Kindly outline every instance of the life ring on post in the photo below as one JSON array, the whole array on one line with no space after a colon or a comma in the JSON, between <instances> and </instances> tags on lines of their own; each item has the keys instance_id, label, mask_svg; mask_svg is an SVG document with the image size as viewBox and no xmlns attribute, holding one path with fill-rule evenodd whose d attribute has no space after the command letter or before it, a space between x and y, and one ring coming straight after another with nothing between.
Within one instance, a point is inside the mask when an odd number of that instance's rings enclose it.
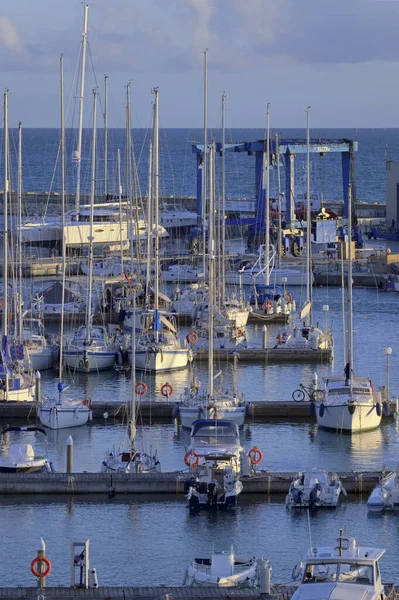
<instances>
[{"instance_id":1,"label":"life ring on post","mask_svg":"<svg viewBox=\"0 0 399 600\"><path fill-rule=\"evenodd\" d=\"M242 328L237 328L237 337L242 337L244 334L244 332Z\"/></svg>"},{"instance_id":2,"label":"life ring on post","mask_svg":"<svg viewBox=\"0 0 399 600\"><path fill-rule=\"evenodd\" d=\"M197 467L199 463L200 457L194 450L190 450L185 454L184 459L184 463L189 467Z\"/></svg>"},{"instance_id":3,"label":"life ring on post","mask_svg":"<svg viewBox=\"0 0 399 600\"><path fill-rule=\"evenodd\" d=\"M135 386L135 391L137 395L141 396L145 394L147 392L148 388L146 384L144 382L140 381Z\"/></svg>"},{"instance_id":4,"label":"life ring on post","mask_svg":"<svg viewBox=\"0 0 399 600\"><path fill-rule=\"evenodd\" d=\"M256 447L254 447L249 451L248 455L250 459L252 464L257 465L263 460L263 454L261 450Z\"/></svg>"},{"instance_id":5,"label":"life ring on post","mask_svg":"<svg viewBox=\"0 0 399 600\"><path fill-rule=\"evenodd\" d=\"M173 387L168 383L166 383L162 385L161 390L161 394L165 397L170 397L173 393Z\"/></svg>"},{"instance_id":6,"label":"life ring on post","mask_svg":"<svg viewBox=\"0 0 399 600\"><path fill-rule=\"evenodd\" d=\"M189 343L194 344L198 341L198 336L196 332L194 330L187 335L187 338L186 338Z\"/></svg>"},{"instance_id":7,"label":"life ring on post","mask_svg":"<svg viewBox=\"0 0 399 600\"><path fill-rule=\"evenodd\" d=\"M42 577L46 577L50 574L52 566L50 560L45 557L41 557L37 556L31 563L31 571L33 575L39 578ZM35 567L40 562L46 563L47 567L42 573L41 573L36 570Z\"/></svg>"}]
</instances>

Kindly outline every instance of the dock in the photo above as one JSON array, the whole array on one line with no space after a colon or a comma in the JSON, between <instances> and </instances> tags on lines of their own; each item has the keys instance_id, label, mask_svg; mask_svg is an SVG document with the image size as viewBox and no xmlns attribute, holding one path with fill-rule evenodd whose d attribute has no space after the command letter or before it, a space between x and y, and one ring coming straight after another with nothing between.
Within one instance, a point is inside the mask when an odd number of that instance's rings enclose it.
<instances>
[{"instance_id":1,"label":"dock","mask_svg":"<svg viewBox=\"0 0 399 600\"><path fill-rule=\"evenodd\" d=\"M315 422L315 416L310 415L310 402L295 402L291 400L283 400L279 401L259 401L251 403L254 422L268 422L272 420L303 420ZM146 422L172 423L173 407L182 400L176 393L170 399L149 401L141 400L139 406L140 417ZM92 416L94 422L110 425L114 422L126 421L128 408L126 402L118 401L92 401ZM26 421L36 419L37 404L33 402L10 402L0 401L0 421L6 421L22 419ZM396 417L397 406L392 401L389 405L389 416L383 411L382 417L383 421ZM103 414L107 414L106 420Z\"/></svg>"},{"instance_id":2,"label":"dock","mask_svg":"<svg viewBox=\"0 0 399 600\"><path fill-rule=\"evenodd\" d=\"M93 495L111 497L129 495L164 495L185 496L184 484L192 475L188 469L184 471L179 471L164 473L90 473L86 472L78 473L50 473L46 472L32 473L0 473L0 495L4 496L45 495L60 495L64 496L87 495ZM271 496L284 495L288 493L290 484L297 472L284 472L258 471L252 475L239 478L243 484L243 495L254 494L262 495L266 501ZM348 494L370 493L379 482L382 475L382 471L364 472L338 472L340 479Z\"/></svg>"},{"instance_id":3,"label":"dock","mask_svg":"<svg viewBox=\"0 0 399 600\"><path fill-rule=\"evenodd\" d=\"M328 362L332 360L334 352L330 349L320 349L316 350L309 348L297 349L299 348L290 348L281 346L277 348L248 348L240 345L234 350L214 349L213 356L214 361L228 361L234 359L234 354L238 354L238 357L242 363L298 363L306 362L315 363ZM208 360L208 350L202 350L194 351L194 356L195 360L205 361Z\"/></svg>"}]
</instances>

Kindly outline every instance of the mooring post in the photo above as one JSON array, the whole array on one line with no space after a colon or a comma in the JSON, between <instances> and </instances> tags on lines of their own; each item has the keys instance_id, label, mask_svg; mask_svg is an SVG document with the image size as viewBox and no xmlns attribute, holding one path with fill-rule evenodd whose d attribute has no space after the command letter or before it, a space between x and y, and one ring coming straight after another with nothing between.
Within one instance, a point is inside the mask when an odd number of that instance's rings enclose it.
<instances>
[{"instance_id":1,"label":"mooring post","mask_svg":"<svg viewBox=\"0 0 399 600\"><path fill-rule=\"evenodd\" d=\"M46 554L46 545L43 539L44 538L40 538L40 542L38 551L37 552L37 557L39 560L38 567L38 571L41 575L44 572L45 568L45 564L41 559L45 558ZM37 587L41 589L45 588L45 577L41 576L37 578Z\"/></svg>"},{"instance_id":2,"label":"mooring post","mask_svg":"<svg viewBox=\"0 0 399 600\"><path fill-rule=\"evenodd\" d=\"M265 324L263 327L263 332L262 330L263 336L263 349L266 349L267 347L267 327Z\"/></svg>"},{"instance_id":3,"label":"mooring post","mask_svg":"<svg viewBox=\"0 0 399 600\"><path fill-rule=\"evenodd\" d=\"M41 398L41 375L39 371L37 369L35 376L35 400L38 404L40 402Z\"/></svg>"},{"instance_id":4,"label":"mooring post","mask_svg":"<svg viewBox=\"0 0 399 600\"><path fill-rule=\"evenodd\" d=\"M73 439L71 435L69 435L67 439L67 448L66 467L66 471L68 474L73 473Z\"/></svg>"}]
</instances>

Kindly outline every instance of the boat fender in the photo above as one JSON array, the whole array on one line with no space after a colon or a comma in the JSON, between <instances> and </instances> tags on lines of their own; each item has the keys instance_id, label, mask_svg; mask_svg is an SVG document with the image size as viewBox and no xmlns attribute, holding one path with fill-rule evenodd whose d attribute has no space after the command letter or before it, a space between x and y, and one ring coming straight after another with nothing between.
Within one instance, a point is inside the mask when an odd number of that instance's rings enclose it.
<instances>
[{"instance_id":1,"label":"boat fender","mask_svg":"<svg viewBox=\"0 0 399 600\"><path fill-rule=\"evenodd\" d=\"M123 357L122 352L118 351L117 353L116 351L115 359L116 363L118 366L122 366L123 364Z\"/></svg>"},{"instance_id":2,"label":"boat fender","mask_svg":"<svg viewBox=\"0 0 399 600\"><path fill-rule=\"evenodd\" d=\"M313 402L311 402L309 406L309 416L313 417L315 413L315 403Z\"/></svg>"},{"instance_id":3,"label":"boat fender","mask_svg":"<svg viewBox=\"0 0 399 600\"><path fill-rule=\"evenodd\" d=\"M37 556L31 563L31 570L32 574L38 578L44 578L48 576L50 574L52 566L50 560L42 555L41 557ZM44 571L40 572L37 571L35 567L39 563L43 563L48 566L47 567Z\"/></svg>"},{"instance_id":4,"label":"boat fender","mask_svg":"<svg viewBox=\"0 0 399 600\"><path fill-rule=\"evenodd\" d=\"M303 570L303 567L304 565L302 561L299 561L295 566L292 572L292 579L294 580L298 579L301 575Z\"/></svg>"},{"instance_id":5,"label":"boat fender","mask_svg":"<svg viewBox=\"0 0 399 600\"><path fill-rule=\"evenodd\" d=\"M385 415L388 416L390 415L390 408L389 403L388 401L384 401L383 404L383 410Z\"/></svg>"},{"instance_id":6,"label":"boat fender","mask_svg":"<svg viewBox=\"0 0 399 600\"><path fill-rule=\"evenodd\" d=\"M378 416L381 416L382 412L382 409L381 404L382 403L378 402L376 404L376 412Z\"/></svg>"},{"instance_id":7,"label":"boat fender","mask_svg":"<svg viewBox=\"0 0 399 600\"><path fill-rule=\"evenodd\" d=\"M245 406L245 413L247 417L252 418L253 416L253 407L251 403L247 402Z\"/></svg>"},{"instance_id":8,"label":"boat fender","mask_svg":"<svg viewBox=\"0 0 399 600\"><path fill-rule=\"evenodd\" d=\"M348 406L348 410L351 415L353 415L355 412L356 406L353 404L349 404Z\"/></svg>"},{"instance_id":9,"label":"boat fender","mask_svg":"<svg viewBox=\"0 0 399 600\"><path fill-rule=\"evenodd\" d=\"M325 407L324 403L321 403L319 409L319 416L322 418L324 415Z\"/></svg>"},{"instance_id":10,"label":"boat fender","mask_svg":"<svg viewBox=\"0 0 399 600\"><path fill-rule=\"evenodd\" d=\"M175 419L179 417L180 412L180 408L178 404L175 404L174 409L173 407L172 415L173 419Z\"/></svg>"}]
</instances>

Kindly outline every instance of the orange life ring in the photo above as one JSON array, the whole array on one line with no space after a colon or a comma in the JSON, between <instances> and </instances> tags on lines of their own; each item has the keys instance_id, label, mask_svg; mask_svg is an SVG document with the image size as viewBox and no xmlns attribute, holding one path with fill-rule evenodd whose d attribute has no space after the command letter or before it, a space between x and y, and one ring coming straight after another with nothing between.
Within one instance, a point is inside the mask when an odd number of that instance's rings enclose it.
<instances>
[{"instance_id":1,"label":"orange life ring","mask_svg":"<svg viewBox=\"0 0 399 600\"><path fill-rule=\"evenodd\" d=\"M244 334L244 332L242 328L238 328L237 331L237 335L238 337L242 337Z\"/></svg>"},{"instance_id":2,"label":"orange life ring","mask_svg":"<svg viewBox=\"0 0 399 600\"><path fill-rule=\"evenodd\" d=\"M197 467L199 463L200 457L194 450L190 450L185 454L184 459L184 463L189 467Z\"/></svg>"},{"instance_id":3,"label":"orange life ring","mask_svg":"<svg viewBox=\"0 0 399 600\"><path fill-rule=\"evenodd\" d=\"M169 383L165 383L161 388L161 394L165 397L170 397L173 393L173 388Z\"/></svg>"},{"instance_id":4,"label":"orange life ring","mask_svg":"<svg viewBox=\"0 0 399 600\"><path fill-rule=\"evenodd\" d=\"M260 463L263 459L263 454L261 450L259 450L256 446L249 451L248 455L250 458L252 464L256 465Z\"/></svg>"},{"instance_id":5,"label":"orange life ring","mask_svg":"<svg viewBox=\"0 0 399 600\"><path fill-rule=\"evenodd\" d=\"M187 341L192 344L195 344L198 340L198 336L196 332L194 330L187 335Z\"/></svg>"},{"instance_id":6,"label":"orange life ring","mask_svg":"<svg viewBox=\"0 0 399 600\"><path fill-rule=\"evenodd\" d=\"M82 401L82 403L84 406L88 406L91 411L92 407L92 403L91 400L88 400L86 399Z\"/></svg>"},{"instance_id":7,"label":"orange life ring","mask_svg":"<svg viewBox=\"0 0 399 600\"><path fill-rule=\"evenodd\" d=\"M141 396L145 394L148 390L148 388L146 384L144 382L140 381L135 386L135 390L136 394Z\"/></svg>"},{"instance_id":8,"label":"orange life ring","mask_svg":"<svg viewBox=\"0 0 399 600\"><path fill-rule=\"evenodd\" d=\"M41 557L37 556L31 563L31 570L32 574L39 578L40 577L46 577L50 574L52 566L50 560L45 557ZM40 573L35 569L36 564L40 563L38 562L44 562L47 566L46 570L44 572Z\"/></svg>"},{"instance_id":9,"label":"orange life ring","mask_svg":"<svg viewBox=\"0 0 399 600\"><path fill-rule=\"evenodd\" d=\"M270 300L266 300L263 305L265 309L272 308L273 306L273 302Z\"/></svg>"}]
</instances>

